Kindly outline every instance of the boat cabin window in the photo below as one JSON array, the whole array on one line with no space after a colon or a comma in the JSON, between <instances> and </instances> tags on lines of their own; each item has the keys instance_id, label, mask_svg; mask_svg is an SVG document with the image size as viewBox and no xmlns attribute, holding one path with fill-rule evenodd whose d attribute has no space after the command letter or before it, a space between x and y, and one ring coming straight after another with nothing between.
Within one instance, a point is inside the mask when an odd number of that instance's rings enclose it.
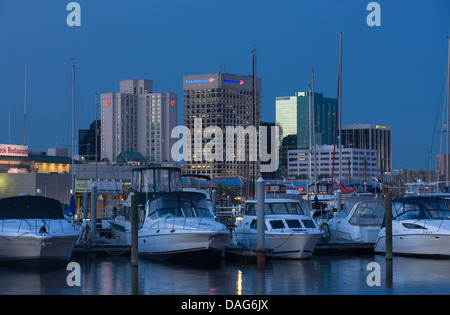
<instances>
[{"instance_id":1,"label":"boat cabin window","mask_svg":"<svg viewBox=\"0 0 450 315\"><path fill-rule=\"evenodd\" d=\"M253 220L252 221L250 225L250 228L253 229L257 230L257 220L255 219ZM267 227L265 223L264 224L264 229L267 230Z\"/></svg>"},{"instance_id":2,"label":"boat cabin window","mask_svg":"<svg viewBox=\"0 0 450 315\"><path fill-rule=\"evenodd\" d=\"M316 226L313 220L308 220L304 219L302 221L304 226L306 227L304 228L316 228Z\"/></svg>"},{"instance_id":3,"label":"boat cabin window","mask_svg":"<svg viewBox=\"0 0 450 315\"><path fill-rule=\"evenodd\" d=\"M271 208L271 212L269 209L265 209L265 213L272 214L287 214L289 213L285 203L273 203L269 204L265 204ZM267 206L266 208L268 208Z\"/></svg>"},{"instance_id":4,"label":"boat cabin window","mask_svg":"<svg viewBox=\"0 0 450 315\"><path fill-rule=\"evenodd\" d=\"M446 205L445 201L441 199L437 198L418 198L420 199L415 199L394 201L392 206L393 218L398 218L398 220L409 220L432 219L450 219L450 212Z\"/></svg>"},{"instance_id":5,"label":"boat cabin window","mask_svg":"<svg viewBox=\"0 0 450 315\"><path fill-rule=\"evenodd\" d=\"M278 203L264 203L264 211L265 215L276 214L298 214L302 215L304 213L299 203L295 202L289 203L291 202L285 203L280 202ZM246 203L245 214L247 215L256 215L256 211L257 203Z\"/></svg>"},{"instance_id":6,"label":"boat cabin window","mask_svg":"<svg viewBox=\"0 0 450 315\"><path fill-rule=\"evenodd\" d=\"M271 220L270 223L272 227L272 229L281 229L285 228L285 226L282 220Z\"/></svg>"},{"instance_id":7,"label":"boat cabin window","mask_svg":"<svg viewBox=\"0 0 450 315\"><path fill-rule=\"evenodd\" d=\"M286 220L286 222L289 228L302 228L300 221L296 219L288 219L290 220Z\"/></svg>"},{"instance_id":8,"label":"boat cabin window","mask_svg":"<svg viewBox=\"0 0 450 315\"><path fill-rule=\"evenodd\" d=\"M353 225L364 226L374 225L377 226L381 226L384 218L385 208L384 201L369 201L365 202L362 202L358 204L352 216L348 222Z\"/></svg>"}]
</instances>

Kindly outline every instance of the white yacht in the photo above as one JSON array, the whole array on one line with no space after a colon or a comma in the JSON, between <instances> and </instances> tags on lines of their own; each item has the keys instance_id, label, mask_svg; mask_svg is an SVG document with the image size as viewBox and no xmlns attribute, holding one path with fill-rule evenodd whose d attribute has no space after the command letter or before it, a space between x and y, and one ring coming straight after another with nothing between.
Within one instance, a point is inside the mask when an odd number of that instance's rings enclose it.
<instances>
[{"instance_id":1,"label":"white yacht","mask_svg":"<svg viewBox=\"0 0 450 315\"><path fill-rule=\"evenodd\" d=\"M311 217L306 215L300 204L299 200L291 199L276 199L265 199L264 207L265 235L265 249L272 251L272 258L303 259L311 257L316 245L324 233L319 230ZM256 214L257 200L246 200L245 205L244 214L236 219L233 238L235 245L242 245L250 249L256 250L257 246L257 216Z\"/></svg>"},{"instance_id":2,"label":"white yacht","mask_svg":"<svg viewBox=\"0 0 450 315\"><path fill-rule=\"evenodd\" d=\"M322 240L323 243L336 244L374 244L377 238L380 229L382 225L385 211L385 200L372 197L355 196L347 198L344 202L342 209L336 216L330 219L325 223L320 226L324 233Z\"/></svg>"},{"instance_id":3,"label":"white yacht","mask_svg":"<svg viewBox=\"0 0 450 315\"><path fill-rule=\"evenodd\" d=\"M446 204L444 199L424 196L408 196L394 199L392 205L392 254L409 255L440 256L450 256L450 212ZM386 247L385 227L383 226L378 235L375 245L375 252L380 253L385 253Z\"/></svg>"},{"instance_id":4,"label":"white yacht","mask_svg":"<svg viewBox=\"0 0 450 315\"><path fill-rule=\"evenodd\" d=\"M185 263L215 263L225 255L225 247L231 240L230 232L223 224L216 221L208 209L206 196L202 193L196 192L179 192L162 193L147 203L145 220L142 227L138 231L138 251L140 256L154 259Z\"/></svg>"},{"instance_id":5,"label":"white yacht","mask_svg":"<svg viewBox=\"0 0 450 315\"><path fill-rule=\"evenodd\" d=\"M0 261L5 262L18 263L39 267L68 262L72 256L73 248L81 234L81 227L73 222L69 221L64 217L61 203L57 200L39 196L31 196L27 195L0 199Z\"/></svg>"}]
</instances>

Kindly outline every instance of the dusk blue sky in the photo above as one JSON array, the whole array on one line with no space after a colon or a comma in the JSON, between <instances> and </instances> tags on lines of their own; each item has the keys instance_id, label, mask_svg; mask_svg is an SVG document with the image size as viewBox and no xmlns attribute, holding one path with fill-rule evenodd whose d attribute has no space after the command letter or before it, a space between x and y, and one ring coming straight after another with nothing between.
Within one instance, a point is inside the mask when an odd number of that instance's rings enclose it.
<instances>
[{"instance_id":1,"label":"dusk blue sky","mask_svg":"<svg viewBox=\"0 0 450 315\"><path fill-rule=\"evenodd\" d=\"M278 1L250 0L207 1L203 0L118 1L78 0L81 7L81 27L69 27L66 23L68 0L0 0L0 143L9 143L9 109L11 113L11 143L23 144L24 67L27 66L27 144L30 150L41 151L71 143L71 57L76 61L76 129L87 129L95 117L95 93L118 92L120 79L153 79L155 92L175 92L179 99L179 124L183 122L182 109L183 101L182 75L225 71L240 75L252 75L252 49L257 48L257 74L262 80L262 120L275 122L275 98L307 90L311 80L311 67L315 68L315 91L336 98L339 60L339 31L343 32L343 124L362 123L392 126L393 168L425 169L435 164L435 154L439 152L440 133L436 133L431 158L429 153L436 120L439 114L437 130L441 130L443 102L441 98L446 75L448 47L447 37L450 31L450 0L381 0L381 27L369 27L366 22L368 0L282 0Z\"/></svg>"}]
</instances>

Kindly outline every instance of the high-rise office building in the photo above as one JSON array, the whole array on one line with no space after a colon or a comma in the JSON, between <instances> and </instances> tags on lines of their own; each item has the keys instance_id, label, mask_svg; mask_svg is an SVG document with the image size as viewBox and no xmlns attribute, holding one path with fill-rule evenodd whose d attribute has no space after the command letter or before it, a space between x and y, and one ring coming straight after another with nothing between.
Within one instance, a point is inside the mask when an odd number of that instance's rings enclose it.
<instances>
[{"instance_id":1,"label":"high-rise office building","mask_svg":"<svg viewBox=\"0 0 450 315\"><path fill-rule=\"evenodd\" d=\"M345 148L368 149L377 151L377 165L378 171L385 172L390 172L392 169L392 160L391 137L391 127L387 126L371 124L363 124L358 123L350 125L343 125L341 128L342 144Z\"/></svg>"},{"instance_id":2,"label":"high-rise office building","mask_svg":"<svg viewBox=\"0 0 450 315\"><path fill-rule=\"evenodd\" d=\"M162 164L175 162L171 156L171 148L177 139L171 138L171 131L177 124L177 96L173 93L152 93L153 80L121 80L119 93L105 93L101 95L101 158L107 158L111 161L116 161L117 156L122 152L140 152L148 163Z\"/></svg>"},{"instance_id":3,"label":"high-rise office building","mask_svg":"<svg viewBox=\"0 0 450 315\"><path fill-rule=\"evenodd\" d=\"M310 147L310 132L311 128L310 117L310 95L314 114L314 135L313 144L320 145L329 145L334 143L334 136L336 121L336 113L337 99L324 97L322 93L297 92L294 96L280 97L276 97L276 124L280 126L281 130L280 143L284 137L291 135L297 135L297 149L306 149Z\"/></svg>"},{"instance_id":4,"label":"high-rise office building","mask_svg":"<svg viewBox=\"0 0 450 315\"><path fill-rule=\"evenodd\" d=\"M81 158L85 161L96 161L96 153L97 155L97 161L100 161L100 149L101 137L100 139L101 120L96 121L92 122L89 129L79 129L79 154Z\"/></svg>"},{"instance_id":5,"label":"high-rise office building","mask_svg":"<svg viewBox=\"0 0 450 315\"><path fill-rule=\"evenodd\" d=\"M280 176L287 176L288 156L287 151L293 149L307 149L314 145L332 145L334 142L334 138L336 122L336 113L337 99L323 97L322 93L297 92L294 96L280 97L276 97L276 123L280 128L280 140L279 144L280 148ZM314 111L313 121L311 121L310 110ZM314 123L314 130L310 127Z\"/></svg>"},{"instance_id":6,"label":"high-rise office building","mask_svg":"<svg viewBox=\"0 0 450 315\"><path fill-rule=\"evenodd\" d=\"M231 152L226 153L227 138L232 146L238 141L245 141L245 147L249 149L249 140L237 140L227 137L226 127L242 127L247 129L249 126L258 127L260 122L260 107L261 79L257 78L254 81L252 76L241 76L224 73L214 73L211 74L187 75L183 77L184 101L184 122L186 127L193 131L193 135L190 140L191 146L191 155L184 162L184 168L187 173L215 176L230 176L237 175L246 176L248 168L250 174L254 174L253 169L258 169L258 162L252 163L247 163L247 159L243 160L237 157L237 153L232 155L236 159L230 159ZM216 149L221 150L220 154L222 158L205 158L202 150L211 139L205 136L205 129L209 127L213 127L211 131L219 130L223 133L222 148L212 148L212 153L217 153ZM253 103L253 94L254 90L256 95Z\"/></svg>"}]
</instances>

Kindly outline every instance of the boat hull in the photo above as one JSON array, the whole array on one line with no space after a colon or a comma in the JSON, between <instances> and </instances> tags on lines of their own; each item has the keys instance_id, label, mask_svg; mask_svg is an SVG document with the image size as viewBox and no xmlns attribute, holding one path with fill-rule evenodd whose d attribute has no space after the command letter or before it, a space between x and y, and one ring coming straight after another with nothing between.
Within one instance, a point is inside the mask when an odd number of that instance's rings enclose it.
<instances>
[{"instance_id":1,"label":"boat hull","mask_svg":"<svg viewBox=\"0 0 450 315\"><path fill-rule=\"evenodd\" d=\"M138 249L139 255L144 258L148 258L161 261L165 261L177 263L207 263L218 262L224 255L226 246L230 240L230 234L226 232L205 231L175 230L158 230L143 229L139 231L138 242L139 240Z\"/></svg>"},{"instance_id":2,"label":"boat hull","mask_svg":"<svg viewBox=\"0 0 450 315\"><path fill-rule=\"evenodd\" d=\"M311 257L316 246L324 233L279 233L265 232L265 249L272 251L272 258L287 259L306 259ZM249 248L257 248L257 233L247 233L247 242ZM242 239L243 235L236 234L238 239Z\"/></svg>"},{"instance_id":3,"label":"boat hull","mask_svg":"<svg viewBox=\"0 0 450 315\"><path fill-rule=\"evenodd\" d=\"M37 236L18 236L0 236L0 261L4 263L17 263L29 265L44 265L64 263L70 261L74 246L80 235L54 236L51 237L35 235Z\"/></svg>"},{"instance_id":4,"label":"boat hull","mask_svg":"<svg viewBox=\"0 0 450 315\"><path fill-rule=\"evenodd\" d=\"M401 234L392 236L392 254L405 255L432 256L450 256L450 235L436 234ZM376 253L385 253L386 249L385 244L386 240L384 235L378 238L374 249Z\"/></svg>"}]
</instances>

